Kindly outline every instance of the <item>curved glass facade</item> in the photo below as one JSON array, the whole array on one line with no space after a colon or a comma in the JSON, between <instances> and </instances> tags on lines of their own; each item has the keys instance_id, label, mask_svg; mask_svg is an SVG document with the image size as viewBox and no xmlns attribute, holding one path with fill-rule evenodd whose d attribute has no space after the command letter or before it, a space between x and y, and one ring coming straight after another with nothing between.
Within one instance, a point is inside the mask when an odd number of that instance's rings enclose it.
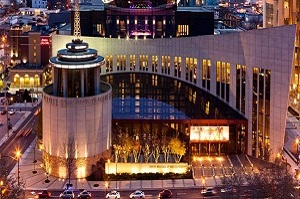
<instances>
[{"instance_id":1,"label":"curved glass facade","mask_svg":"<svg viewBox=\"0 0 300 199\"><path fill-rule=\"evenodd\" d=\"M177 119L243 119L245 118L224 102L223 102L216 97L201 89L186 83L170 78L157 75L137 73L125 73L123 74L115 74L103 76L100 78L113 86L113 119L170 119L168 120Z\"/></svg>"}]
</instances>

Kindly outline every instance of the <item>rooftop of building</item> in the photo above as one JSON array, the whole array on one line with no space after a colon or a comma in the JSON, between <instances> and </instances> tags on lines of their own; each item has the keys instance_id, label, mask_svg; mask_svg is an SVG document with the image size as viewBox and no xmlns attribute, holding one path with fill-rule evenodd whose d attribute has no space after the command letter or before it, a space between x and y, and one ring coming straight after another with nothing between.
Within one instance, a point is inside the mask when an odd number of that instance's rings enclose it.
<instances>
[{"instance_id":1,"label":"rooftop of building","mask_svg":"<svg viewBox=\"0 0 300 199\"><path fill-rule=\"evenodd\" d=\"M39 64L34 64L26 63L24 64L19 64L15 66L12 68L10 69L13 70L17 70L24 69L35 70L39 69L37 70L43 70L43 66Z\"/></svg>"}]
</instances>

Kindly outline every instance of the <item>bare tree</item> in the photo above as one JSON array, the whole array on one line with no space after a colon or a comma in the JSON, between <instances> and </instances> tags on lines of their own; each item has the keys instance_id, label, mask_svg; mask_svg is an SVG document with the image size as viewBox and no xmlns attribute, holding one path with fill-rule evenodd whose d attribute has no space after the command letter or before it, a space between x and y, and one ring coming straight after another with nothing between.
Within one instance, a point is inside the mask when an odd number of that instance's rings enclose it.
<instances>
[{"instance_id":1,"label":"bare tree","mask_svg":"<svg viewBox=\"0 0 300 199\"><path fill-rule=\"evenodd\" d=\"M68 182L67 186L69 186L71 185L71 181L70 183L72 173L76 170L76 157L77 149L74 137L72 134L70 134L68 140L66 141L68 141L65 145L64 150L66 154L65 164L67 173L68 175Z\"/></svg>"},{"instance_id":2,"label":"bare tree","mask_svg":"<svg viewBox=\"0 0 300 199\"><path fill-rule=\"evenodd\" d=\"M152 154L150 147L148 143L146 143L144 147L143 151L145 162L146 163L148 163L150 158Z\"/></svg>"},{"instance_id":3,"label":"bare tree","mask_svg":"<svg viewBox=\"0 0 300 199\"><path fill-rule=\"evenodd\" d=\"M129 155L131 152L133 148L132 140L127 136L125 137L124 138L122 142L123 143L122 148L122 152L121 154L123 158L125 163L127 163Z\"/></svg>"},{"instance_id":4,"label":"bare tree","mask_svg":"<svg viewBox=\"0 0 300 199\"><path fill-rule=\"evenodd\" d=\"M118 144L115 144L113 145L114 149L115 162L118 162L118 158L119 159L122 148L122 146Z\"/></svg>"},{"instance_id":5,"label":"bare tree","mask_svg":"<svg viewBox=\"0 0 300 199\"><path fill-rule=\"evenodd\" d=\"M152 153L156 164L157 162L158 164L160 153L160 146L158 144L154 144L153 149L153 153Z\"/></svg>"},{"instance_id":6,"label":"bare tree","mask_svg":"<svg viewBox=\"0 0 300 199\"><path fill-rule=\"evenodd\" d=\"M139 141L140 140L135 140L133 145L132 152L134 157L134 161L136 164L139 160L141 152L141 145Z\"/></svg>"},{"instance_id":7,"label":"bare tree","mask_svg":"<svg viewBox=\"0 0 300 199\"><path fill-rule=\"evenodd\" d=\"M168 143L167 142L163 142L161 147L162 151L164 154L164 161L167 162L168 162L170 153L170 147Z\"/></svg>"}]
</instances>

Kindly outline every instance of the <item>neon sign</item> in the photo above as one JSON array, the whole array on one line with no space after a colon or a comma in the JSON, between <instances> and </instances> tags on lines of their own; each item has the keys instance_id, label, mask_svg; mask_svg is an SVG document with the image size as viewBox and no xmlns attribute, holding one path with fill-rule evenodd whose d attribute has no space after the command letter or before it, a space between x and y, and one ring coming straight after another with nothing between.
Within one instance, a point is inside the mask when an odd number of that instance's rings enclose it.
<instances>
[{"instance_id":1,"label":"neon sign","mask_svg":"<svg viewBox=\"0 0 300 199\"><path fill-rule=\"evenodd\" d=\"M41 38L40 45L50 45L49 39L43 38Z\"/></svg>"}]
</instances>

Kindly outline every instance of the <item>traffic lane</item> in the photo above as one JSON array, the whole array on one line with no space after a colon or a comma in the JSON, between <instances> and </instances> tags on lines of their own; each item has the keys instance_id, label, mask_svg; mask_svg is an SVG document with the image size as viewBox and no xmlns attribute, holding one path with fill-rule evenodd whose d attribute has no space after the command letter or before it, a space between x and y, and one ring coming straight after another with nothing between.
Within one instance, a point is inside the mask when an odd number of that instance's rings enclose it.
<instances>
[{"instance_id":1,"label":"traffic lane","mask_svg":"<svg viewBox=\"0 0 300 199\"><path fill-rule=\"evenodd\" d=\"M208 198L206 199L212 198L210 199L217 198L221 198L218 196L207 196L203 197L200 192L201 192L201 188L187 188L183 189L169 189L173 192L173 197L171 198L191 199ZM158 198L158 193L163 189L157 189L145 190L141 189L143 190L145 194L145 198L150 199ZM99 190L97 191L93 190L89 190L92 194L92 198L105 198L105 197L108 192L108 190ZM26 190L26 199L34 198L38 198L38 193L43 190L38 191ZM130 199L129 194L136 190L123 190L118 192L120 192L121 199L122 198L126 199ZM59 198L59 194L63 192L63 190L51 190L47 189L51 192L51 198ZM74 193L76 197L79 194L81 190L75 190Z\"/></svg>"}]
</instances>

